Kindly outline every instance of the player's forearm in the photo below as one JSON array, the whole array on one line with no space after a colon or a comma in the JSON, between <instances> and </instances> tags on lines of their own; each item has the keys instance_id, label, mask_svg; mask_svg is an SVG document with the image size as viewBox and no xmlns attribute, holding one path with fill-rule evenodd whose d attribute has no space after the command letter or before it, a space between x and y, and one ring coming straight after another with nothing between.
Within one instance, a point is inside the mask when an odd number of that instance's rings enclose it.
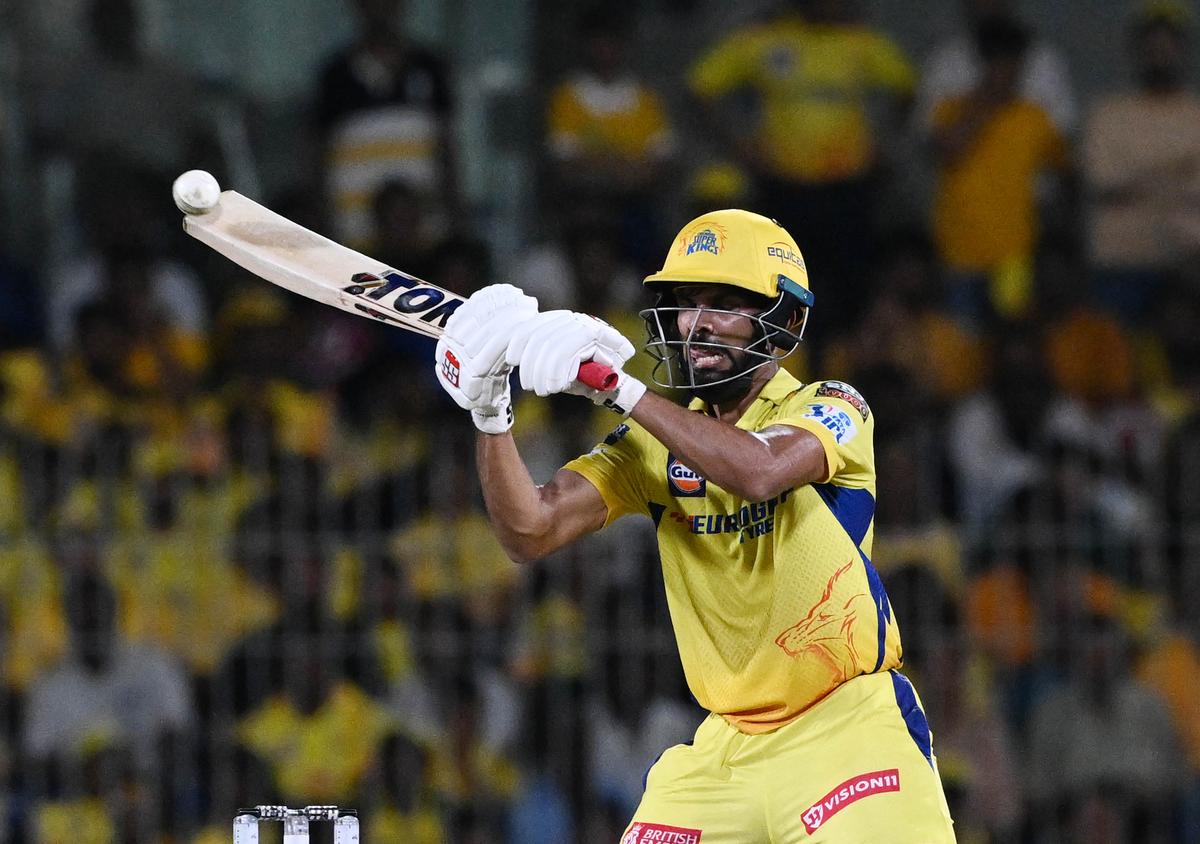
<instances>
[{"instance_id":1,"label":"player's forearm","mask_svg":"<svg viewBox=\"0 0 1200 844\"><path fill-rule=\"evenodd\" d=\"M703 414L687 410L656 394L647 393L635 407L631 416L687 466L721 488L750 501L766 500L799 483L806 483L819 478L824 468L824 457L811 452L780 454L769 436L757 435Z\"/></svg>"},{"instance_id":2,"label":"player's forearm","mask_svg":"<svg viewBox=\"0 0 1200 844\"><path fill-rule=\"evenodd\" d=\"M478 433L476 440L477 466L489 519L496 535L508 555L517 562L526 562L545 555L544 542L550 532L553 514L544 502L539 487L534 483L510 433L494 435Z\"/></svg>"}]
</instances>

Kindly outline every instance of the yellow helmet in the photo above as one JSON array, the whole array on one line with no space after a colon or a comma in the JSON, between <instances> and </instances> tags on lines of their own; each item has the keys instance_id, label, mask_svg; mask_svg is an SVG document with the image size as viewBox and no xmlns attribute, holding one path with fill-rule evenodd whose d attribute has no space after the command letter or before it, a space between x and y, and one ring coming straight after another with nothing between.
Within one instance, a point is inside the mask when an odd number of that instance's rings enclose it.
<instances>
[{"instance_id":1,"label":"yellow helmet","mask_svg":"<svg viewBox=\"0 0 1200 844\"><path fill-rule=\"evenodd\" d=\"M644 284L651 285L662 283L715 283L735 286L775 300L784 289L798 297L804 305L811 306L813 298L809 286L807 269L801 252L792 236L776 221L759 214L739 209L725 209L702 215L685 225L676 237L660 271L645 277Z\"/></svg>"},{"instance_id":2,"label":"yellow helmet","mask_svg":"<svg viewBox=\"0 0 1200 844\"><path fill-rule=\"evenodd\" d=\"M739 208L707 213L689 222L677 235L660 271L645 278L644 285L660 288L656 305L641 312L649 333L645 349L657 362L651 379L663 386L693 390L704 389L708 395L717 395L711 389L726 384L725 390L736 390L753 370L779 360L793 351L802 338L814 297L808 286L808 272L802 255L794 239L777 221ZM757 324L757 339L743 348L689 334L681 337L676 320L679 312L691 309L679 307L674 294L674 284L717 284L739 288L764 299L763 310L756 315L738 314ZM745 363L722 379L700 381L687 359L693 346L737 354Z\"/></svg>"}]
</instances>

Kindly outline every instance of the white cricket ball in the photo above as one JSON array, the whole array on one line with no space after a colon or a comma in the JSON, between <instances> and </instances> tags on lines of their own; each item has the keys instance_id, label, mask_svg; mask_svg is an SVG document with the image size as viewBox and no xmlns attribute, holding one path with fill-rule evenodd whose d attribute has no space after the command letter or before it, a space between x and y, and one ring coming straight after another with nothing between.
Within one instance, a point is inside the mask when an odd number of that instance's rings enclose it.
<instances>
[{"instance_id":1,"label":"white cricket ball","mask_svg":"<svg viewBox=\"0 0 1200 844\"><path fill-rule=\"evenodd\" d=\"M217 180L208 172L201 170L189 170L178 177L174 182L172 190L175 203L180 210L188 214L203 214L212 210L218 203L221 191Z\"/></svg>"}]
</instances>

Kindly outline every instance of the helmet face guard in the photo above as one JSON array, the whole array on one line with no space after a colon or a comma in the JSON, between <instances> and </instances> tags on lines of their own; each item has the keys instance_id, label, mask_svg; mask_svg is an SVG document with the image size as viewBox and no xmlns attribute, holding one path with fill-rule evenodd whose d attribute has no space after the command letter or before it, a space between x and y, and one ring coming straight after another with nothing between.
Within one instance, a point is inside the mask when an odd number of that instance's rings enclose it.
<instances>
[{"instance_id":1,"label":"helmet face guard","mask_svg":"<svg viewBox=\"0 0 1200 844\"><path fill-rule=\"evenodd\" d=\"M646 323L648 338L644 349L656 361L650 380L662 387L687 390L703 397L709 389L741 380L749 384L749 374L765 365L783 360L796 349L803 336L813 299L812 292L780 274L779 279L780 294L768 309L758 314L712 308L678 307L671 290L664 291L655 306L638 313ZM694 320L687 336L680 336L678 315L683 312L702 311L736 317L753 322L753 339L743 347L719 342L697 335L698 320ZM736 362L734 370L724 377L714 380L699 380L691 363L692 351L707 349L723 352ZM743 366L736 365L738 359L743 360Z\"/></svg>"}]
</instances>

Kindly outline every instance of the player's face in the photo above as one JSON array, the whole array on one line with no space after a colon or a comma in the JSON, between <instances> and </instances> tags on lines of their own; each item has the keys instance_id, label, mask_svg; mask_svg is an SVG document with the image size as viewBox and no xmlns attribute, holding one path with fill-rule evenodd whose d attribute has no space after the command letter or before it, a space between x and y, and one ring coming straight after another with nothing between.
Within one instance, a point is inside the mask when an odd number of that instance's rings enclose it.
<instances>
[{"instance_id":1,"label":"player's face","mask_svg":"<svg viewBox=\"0 0 1200 844\"><path fill-rule=\"evenodd\" d=\"M698 385L726 378L746 369L749 356L736 350L753 343L757 336L757 326L752 318L763 312L762 306L751 294L722 285L684 285L675 290L676 303L681 309L676 315L679 336L690 341L687 347L687 362Z\"/></svg>"}]
</instances>

